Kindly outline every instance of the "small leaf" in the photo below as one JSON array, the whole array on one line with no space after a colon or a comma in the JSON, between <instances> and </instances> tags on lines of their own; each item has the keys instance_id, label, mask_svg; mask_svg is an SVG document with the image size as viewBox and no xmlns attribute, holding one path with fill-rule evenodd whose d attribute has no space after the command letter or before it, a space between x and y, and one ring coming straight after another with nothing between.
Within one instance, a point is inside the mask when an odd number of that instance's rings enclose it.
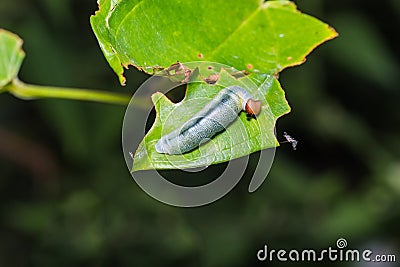
<instances>
[{"instance_id":1,"label":"small leaf","mask_svg":"<svg viewBox=\"0 0 400 267\"><path fill-rule=\"evenodd\" d=\"M23 42L21 38L14 34L3 29L0 29L0 89L12 81L17 75L19 71L20 67L25 55L21 47Z\"/></svg>"},{"instance_id":2,"label":"small leaf","mask_svg":"<svg viewBox=\"0 0 400 267\"><path fill-rule=\"evenodd\" d=\"M151 169L163 169L192 168L206 166L232 160L266 148L279 146L274 134L274 128L277 118L289 112L290 108L285 98L284 93L274 76L265 74L254 74L236 79L223 69L219 74L217 85L210 85L204 82L188 83L187 94L181 102L174 104L162 93L155 93L152 97L157 114L154 124L139 146L134 156L134 161L132 171ZM191 152L180 155L171 155L156 153L155 145L161 136L177 128L186 122L199 111L223 88L232 85L238 85L246 88L253 97L262 101L262 111L258 117L249 119L243 111L238 117L226 130L215 136L209 141Z\"/></svg>"},{"instance_id":3,"label":"small leaf","mask_svg":"<svg viewBox=\"0 0 400 267\"><path fill-rule=\"evenodd\" d=\"M313 17L300 13L292 2L280 0L276 1L243 0L228 1L222 0L204 1L192 0L178 1L122 0L118 2L111 0L99 0L99 10L91 19L91 24L99 42L101 48L108 62L120 79L121 83L125 82L122 66L126 67L132 65L153 75L158 68L165 68L177 61L188 62L199 60L216 62L228 65L240 70L272 74L276 74L286 67L302 64L310 51L323 42L337 36L336 32L326 24Z\"/></svg>"}]
</instances>

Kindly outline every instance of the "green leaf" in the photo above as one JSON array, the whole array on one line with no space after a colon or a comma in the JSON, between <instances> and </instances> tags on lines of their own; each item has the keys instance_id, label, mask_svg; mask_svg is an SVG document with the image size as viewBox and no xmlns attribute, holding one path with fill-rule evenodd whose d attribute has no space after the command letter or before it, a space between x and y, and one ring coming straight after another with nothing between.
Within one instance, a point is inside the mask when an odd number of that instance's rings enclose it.
<instances>
[{"instance_id":1,"label":"green leaf","mask_svg":"<svg viewBox=\"0 0 400 267\"><path fill-rule=\"evenodd\" d=\"M313 17L300 13L291 1L283 1L237 0L233 1L217 0L209 1L187 0L183 1L177 0L166 1L162 0L99 0L99 10L91 19L91 24L104 55L122 83L124 83L123 68L132 65L153 75L156 69L167 67L176 61L187 62L199 60L216 62L228 65L240 70L245 70L249 72L276 74L286 67L297 65L304 62L306 55L321 43L337 36L336 32L326 24Z\"/></svg>"},{"instance_id":2,"label":"green leaf","mask_svg":"<svg viewBox=\"0 0 400 267\"><path fill-rule=\"evenodd\" d=\"M134 161L132 171L151 169L168 169L201 167L224 162L247 155L253 152L267 148L279 146L274 134L274 126L277 118L289 112L290 108L285 98L284 93L275 77L267 74L253 74L239 78L235 78L223 69L219 75L219 79L216 85L210 85L204 82L188 83L186 96L181 102L174 104L162 93L154 93L152 98L157 114L154 124L139 146L134 156ZM208 142L191 152L180 155L171 155L156 153L155 145L161 136L177 128L185 123L218 93L220 89L231 85L238 85L244 87L253 97L262 101L262 110L257 118L248 118L244 112L240 113L238 118L222 132L214 137Z\"/></svg>"},{"instance_id":3,"label":"green leaf","mask_svg":"<svg viewBox=\"0 0 400 267\"><path fill-rule=\"evenodd\" d=\"M3 87L11 82L17 75L19 71L20 67L25 55L22 49L21 49L23 41L16 35L3 29L0 29L0 92Z\"/></svg>"},{"instance_id":4,"label":"green leaf","mask_svg":"<svg viewBox=\"0 0 400 267\"><path fill-rule=\"evenodd\" d=\"M274 129L277 118L289 112L290 108L278 81L274 78L282 70L287 67L301 64L312 50L321 43L337 36L336 32L326 24L313 17L300 13L292 2L283 0L271 1L249 0L245 1L237 0L232 1L216 0L212 1L182 0L163 1L159 0L99 0L99 10L91 19L91 24L103 52L110 65L124 85L123 68L132 65L150 74L155 74L160 69L166 69L176 62L208 61L227 65L250 74L246 77L236 78L226 71L220 72L217 85L211 85L204 82L188 83L185 99L176 105L160 93L153 94L152 98L157 113L155 123L135 152L132 171L150 169L167 169L199 167L231 160L259 150L280 145L274 135ZM169 155L157 153L154 147L160 137L183 124L204 107L216 94L221 88L233 85L242 85L255 97L264 101L262 112L256 119L249 120L244 113L223 132L213 137L211 141L188 153L181 155ZM185 82L190 78L184 71L169 78ZM204 74L205 70L199 66L198 71Z\"/></svg>"},{"instance_id":5,"label":"green leaf","mask_svg":"<svg viewBox=\"0 0 400 267\"><path fill-rule=\"evenodd\" d=\"M22 48L23 41L19 36L0 28L0 93L8 92L19 98L26 100L48 97L46 98L58 98L93 101L116 104L122 104L126 105L130 99L129 95L97 90L56 87L35 85L27 84L19 80L17 77L21 64L25 56L25 54ZM140 103L144 101L139 101Z\"/></svg>"},{"instance_id":6,"label":"green leaf","mask_svg":"<svg viewBox=\"0 0 400 267\"><path fill-rule=\"evenodd\" d=\"M125 83L125 78L123 75L123 69L118 55L114 49L110 34L108 28L108 18L109 14L112 14L115 7L121 0L116 1L114 0L98 0L98 4L101 10L97 11L95 15L90 18L91 25L94 32L98 40L101 49L106 59L114 71L118 76L121 84L124 85Z\"/></svg>"}]
</instances>

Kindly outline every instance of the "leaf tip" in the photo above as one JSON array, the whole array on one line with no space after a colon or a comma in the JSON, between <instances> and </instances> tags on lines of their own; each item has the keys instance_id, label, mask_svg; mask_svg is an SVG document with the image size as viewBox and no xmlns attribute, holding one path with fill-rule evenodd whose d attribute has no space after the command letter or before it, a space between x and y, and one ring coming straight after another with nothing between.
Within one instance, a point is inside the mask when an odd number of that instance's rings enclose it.
<instances>
[{"instance_id":1,"label":"leaf tip","mask_svg":"<svg viewBox=\"0 0 400 267\"><path fill-rule=\"evenodd\" d=\"M328 29L330 30L332 34L330 39L327 40L329 40L333 39L339 36L339 34L332 26L328 25Z\"/></svg>"},{"instance_id":2,"label":"leaf tip","mask_svg":"<svg viewBox=\"0 0 400 267\"><path fill-rule=\"evenodd\" d=\"M152 101L154 105L164 97L166 96L160 92L157 92L151 95L151 97Z\"/></svg>"}]
</instances>

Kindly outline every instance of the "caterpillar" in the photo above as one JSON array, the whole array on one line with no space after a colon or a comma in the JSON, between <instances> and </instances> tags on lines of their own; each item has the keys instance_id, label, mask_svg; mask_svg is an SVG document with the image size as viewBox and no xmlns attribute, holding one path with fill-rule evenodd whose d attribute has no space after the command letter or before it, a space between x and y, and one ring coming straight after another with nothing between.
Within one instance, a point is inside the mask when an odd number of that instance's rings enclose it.
<instances>
[{"instance_id":1,"label":"caterpillar","mask_svg":"<svg viewBox=\"0 0 400 267\"><path fill-rule=\"evenodd\" d=\"M242 110L252 116L258 115L261 110L261 101L252 99L249 93L243 88L239 86L231 86L223 89L200 111L194 115L191 119L179 128L160 138L155 146L155 150L159 153L174 155L184 154L196 148L201 144L206 142L216 134L222 131L236 119L238 115Z\"/></svg>"}]
</instances>

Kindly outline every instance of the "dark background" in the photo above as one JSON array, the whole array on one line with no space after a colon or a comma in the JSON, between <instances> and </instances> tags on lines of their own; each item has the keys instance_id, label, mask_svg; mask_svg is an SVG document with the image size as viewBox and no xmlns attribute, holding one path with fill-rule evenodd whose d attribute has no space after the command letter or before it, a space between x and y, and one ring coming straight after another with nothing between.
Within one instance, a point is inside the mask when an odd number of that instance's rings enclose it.
<instances>
[{"instance_id":1,"label":"dark background","mask_svg":"<svg viewBox=\"0 0 400 267\"><path fill-rule=\"evenodd\" d=\"M205 207L189 209L177 208L161 204L147 195L135 184L128 171L121 150L121 129L125 107L76 101L54 100L23 101L6 94L0 94L0 266L251 266L257 264L256 252L266 244L272 249L312 248L319 249L334 247L338 238L347 238L349 248L370 248L374 253L395 254L400 261L400 116L399 39L400 1L328 1L298 0L299 10L317 17L333 26L341 36L316 49L303 65L283 71L280 80L293 111L278 121L277 132L287 131L299 140L298 150L294 152L288 144L279 148L271 171L261 188L251 195L247 191L249 177L243 179L235 189L222 199ZM97 9L96 1L66 0L1 0L0 5L0 27L16 33L24 39L24 49L27 55L20 73L21 81L38 84L106 89L130 94L148 77L132 68L127 73L127 87L121 87L102 54L89 24L89 18ZM362 263L347 263L348 266L367 266ZM399 266L393 263L381 266Z\"/></svg>"}]
</instances>

